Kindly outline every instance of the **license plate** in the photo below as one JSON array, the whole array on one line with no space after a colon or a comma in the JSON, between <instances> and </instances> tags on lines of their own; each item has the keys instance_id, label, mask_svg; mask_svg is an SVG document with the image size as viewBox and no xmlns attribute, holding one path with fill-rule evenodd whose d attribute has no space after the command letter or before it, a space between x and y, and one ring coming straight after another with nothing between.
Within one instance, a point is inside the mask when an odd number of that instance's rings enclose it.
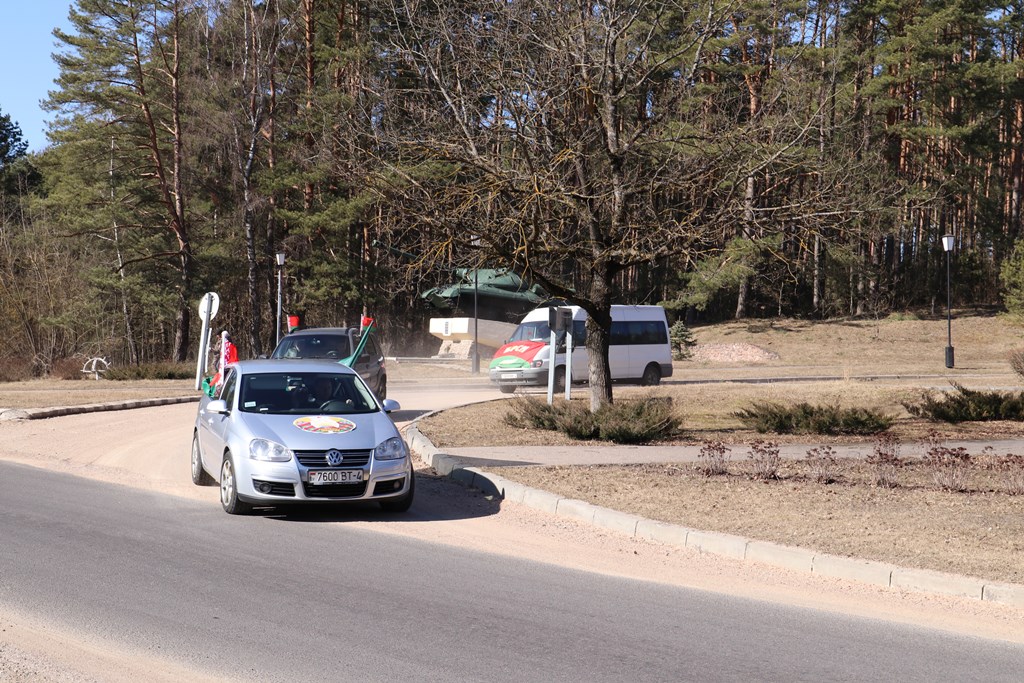
<instances>
[{"instance_id":1,"label":"license plate","mask_svg":"<svg viewBox=\"0 0 1024 683\"><path fill-rule=\"evenodd\" d=\"M516 373L501 373L501 379L516 379L519 375Z\"/></svg>"},{"instance_id":2,"label":"license plate","mask_svg":"<svg viewBox=\"0 0 1024 683\"><path fill-rule=\"evenodd\" d=\"M323 471L310 471L308 474L308 483L314 485L347 483L360 483L363 479L363 470L325 470Z\"/></svg>"}]
</instances>

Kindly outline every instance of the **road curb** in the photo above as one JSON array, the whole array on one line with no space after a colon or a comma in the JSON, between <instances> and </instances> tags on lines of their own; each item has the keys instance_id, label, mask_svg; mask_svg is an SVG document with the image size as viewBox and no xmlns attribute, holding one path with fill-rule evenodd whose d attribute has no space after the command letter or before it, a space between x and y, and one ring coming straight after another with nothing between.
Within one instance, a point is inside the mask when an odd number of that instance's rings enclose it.
<instances>
[{"instance_id":1,"label":"road curb","mask_svg":"<svg viewBox=\"0 0 1024 683\"><path fill-rule=\"evenodd\" d=\"M133 400L60 407L24 409L0 409L0 420L42 419L84 413L112 411L186 403L200 401L200 395L190 396Z\"/></svg>"},{"instance_id":2,"label":"road curb","mask_svg":"<svg viewBox=\"0 0 1024 683\"><path fill-rule=\"evenodd\" d=\"M651 540L747 562L755 562L832 578L856 581L877 586L934 594L964 597L1024 608L1024 585L1001 583L978 578L898 566L880 562L821 553L810 549L745 538L740 536L687 528L605 508L520 484L477 468L465 466L455 457L441 452L419 431L415 422L404 430L410 447L427 464L440 474L490 495L522 504L558 516L583 522L641 539Z\"/></svg>"}]
</instances>

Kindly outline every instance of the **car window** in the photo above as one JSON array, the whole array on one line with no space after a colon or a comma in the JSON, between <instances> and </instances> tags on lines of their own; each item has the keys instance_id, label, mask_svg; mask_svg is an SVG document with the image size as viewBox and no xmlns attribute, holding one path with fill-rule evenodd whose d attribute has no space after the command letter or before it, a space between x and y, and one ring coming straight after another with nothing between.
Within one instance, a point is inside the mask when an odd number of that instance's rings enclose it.
<instances>
[{"instance_id":1,"label":"car window","mask_svg":"<svg viewBox=\"0 0 1024 683\"><path fill-rule=\"evenodd\" d=\"M349 340L347 336L339 334L318 334L316 335L297 335L293 337L286 337L271 356L275 358L321 358L342 359L347 357L351 354Z\"/></svg>"},{"instance_id":2,"label":"car window","mask_svg":"<svg viewBox=\"0 0 1024 683\"><path fill-rule=\"evenodd\" d=\"M381 355L374 339L371 335L363 348L357 361L364 364L374 363Z\"/></svg>"},{"instance_id":3,"label":"car window","mask_svg":"<svg viewBox=\"0 0 1024 683\"><path fill-rule=\"evenodd\" d=\"M305 373L263 373L247 375L243 378L239 405L243 412L271 414L309 414L339 415L378 412L379 407L366 385L355 375L326 372L309 372Z\"/></svg>"},{"instance_id":4,"label":"car window","mask_svg":"<svg viewBox=\"0 0 1024 683\"><path fill-rule=\"evenodd\" d=\"M233 406L233 402L236 390L238 373L234 368L228 370L227 376L221 386L218 398L225 401L230 410Z\"/></svg>"}]
</instances>

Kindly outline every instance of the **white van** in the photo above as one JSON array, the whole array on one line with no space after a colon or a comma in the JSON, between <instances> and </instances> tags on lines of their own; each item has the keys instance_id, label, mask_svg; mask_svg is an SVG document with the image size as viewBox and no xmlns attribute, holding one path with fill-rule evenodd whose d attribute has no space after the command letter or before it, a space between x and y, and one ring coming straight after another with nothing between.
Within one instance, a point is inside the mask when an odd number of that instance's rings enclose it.
<instances>
[{"instance_id":1,"label":"white van","mask_svg":"<svg viewBox=\"0 0 1024 683\"><path fill-rule=\"evenodd\" d=\"M612 381L655 385L672 374L672 357L665 311L661 306L612 305L612 324L609 353ZM510 338L496 353L489 367L490 380L504 393L513 393L518 386L548 386L550 343L549 308L540 308L528 313ZM573 331L572 378L575 382L588 379L589 355L585 346L585 331L586 311L577 306L572 306ZM565 378L565 356L563 352L556 355L556 386L562 390Z\"/></svg>"}]
</instances>

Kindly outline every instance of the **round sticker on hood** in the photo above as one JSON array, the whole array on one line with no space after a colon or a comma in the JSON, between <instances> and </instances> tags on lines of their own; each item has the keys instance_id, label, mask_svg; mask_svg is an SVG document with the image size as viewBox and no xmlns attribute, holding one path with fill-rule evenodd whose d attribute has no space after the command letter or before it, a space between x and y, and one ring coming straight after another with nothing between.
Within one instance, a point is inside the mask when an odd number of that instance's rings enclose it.
<instances>
[{"instance_id":1,"label":"round sticker on hood","mask_svg":"<svg viewBox=\"0 0 1024 683\"><path fill-rule=\"evenodd\" d=\"M337 417L319 415L298 418L292 423L298 428L304 431L316 433L338 434L352 431L356 428L356 424L346 419Z\"/></svg>"}]
</instances>

